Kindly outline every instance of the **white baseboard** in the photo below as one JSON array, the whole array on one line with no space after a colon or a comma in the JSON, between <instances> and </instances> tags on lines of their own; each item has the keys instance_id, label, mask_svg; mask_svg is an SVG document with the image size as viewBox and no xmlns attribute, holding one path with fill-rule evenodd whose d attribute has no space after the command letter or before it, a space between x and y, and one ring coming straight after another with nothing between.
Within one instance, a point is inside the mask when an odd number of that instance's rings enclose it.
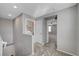
<instances>
[{"instance_id":1,"label":"white baseboard","mask_svg":"<svg viewBox=\"0 0 79 59\"><path fill-rule=\"evenodd\" d=\"M68 54L73 56L77 56L77 55L64 51L57 49L55 50L57 50Z\"/></svg>"}]
</instances>

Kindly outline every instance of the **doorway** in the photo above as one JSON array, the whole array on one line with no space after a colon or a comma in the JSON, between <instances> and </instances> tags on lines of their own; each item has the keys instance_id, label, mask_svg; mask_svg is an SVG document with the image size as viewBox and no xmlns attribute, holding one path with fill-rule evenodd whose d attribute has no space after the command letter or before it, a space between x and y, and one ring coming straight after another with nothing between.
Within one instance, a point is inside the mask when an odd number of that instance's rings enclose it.
<instances>
[{"instance_id":1,"label":"doorway","mask_svg":"<svg viewBox=\"0 0 79 59\"><path fill-rule=\"evenodd\" d=\"M51 48L56 50L57 48L57 16L52 16L54 17L50 17L47 21L47 30L48 28L47 33L48 31L47 35L47 39L49 44L50 44Z\"/></svg>"}]
</instances>

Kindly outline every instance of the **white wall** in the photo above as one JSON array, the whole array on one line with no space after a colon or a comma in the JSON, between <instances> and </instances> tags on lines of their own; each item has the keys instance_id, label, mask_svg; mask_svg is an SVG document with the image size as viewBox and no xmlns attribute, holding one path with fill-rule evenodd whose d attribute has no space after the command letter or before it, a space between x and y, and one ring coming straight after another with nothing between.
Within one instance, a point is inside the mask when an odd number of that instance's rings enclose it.
<instances>
[{"instance_id":1,"label":"white wall","mask_svg":"<svg viewBox=\"0 0 79 59\"><path fill-rule=\"evenodd\" d=\"M13 24L11 20L7 20L7 19L0 18L0 34L3 40L4 41L8 43L8 44L13 42L13 25L11 24ZM3 56L6 56L4 55L9 56L13 54L14 56L15 54L14 46L12 44L11 46L5 47L3 50Z\"/></svg>"}]
</instances>

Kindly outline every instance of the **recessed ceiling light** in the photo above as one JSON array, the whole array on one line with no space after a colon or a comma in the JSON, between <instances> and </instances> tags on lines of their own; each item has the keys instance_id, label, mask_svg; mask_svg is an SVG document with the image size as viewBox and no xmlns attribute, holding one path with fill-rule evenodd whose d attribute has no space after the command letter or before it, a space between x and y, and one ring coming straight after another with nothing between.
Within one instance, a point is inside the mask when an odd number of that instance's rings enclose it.
<instances>
[{"instance_id":1,"label":"recessed ceiling light","mask_svg":"<svg viewBox=\"0 0 79 59\"><path fill-rule=\"evenodd\" d=\"M8 16L13 16L10 14L8 14Z\"/></svg>"},{"instance_id":2,"label":"recessed ceiling light","mask_svg":"<svg viewBox=\"0 0 79 59\"><path fill-rule=\"evenodd\" d=\"M16 8L14 9L18 8L15 4L13 7L14 8Z\"/></svg>"}]
</instances>

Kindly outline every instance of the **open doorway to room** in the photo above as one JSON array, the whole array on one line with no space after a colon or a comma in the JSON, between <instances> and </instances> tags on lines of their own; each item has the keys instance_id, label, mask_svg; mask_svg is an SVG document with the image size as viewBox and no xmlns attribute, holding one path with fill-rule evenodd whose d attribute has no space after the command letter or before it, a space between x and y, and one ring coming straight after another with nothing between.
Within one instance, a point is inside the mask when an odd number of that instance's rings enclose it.
<instances>
[{"instance_id":1,"label":"open doorway to room","mask_svg":"<svg viewBox=\"0 0 79 59\"><path fill-rule=\"evenodd\" d=\"M56 50L57 48L57 15L49 17L48 16L47 25L47 30L48 28L47 33L47 38L49 45L50 43L51 48Z\"/></svg>"},{"instance_id":2,"label":"open doorway to room","mask_svg":"<svg viewBox=\"0 0 79 59\"><path fill-rule=\"evenodd\" d=\"M55 48L56 50L57 46L57 24L52 24L54 25L48 25L48 37L49 43L51 43L53 48Z\"/></svg>"}]
</instances>

